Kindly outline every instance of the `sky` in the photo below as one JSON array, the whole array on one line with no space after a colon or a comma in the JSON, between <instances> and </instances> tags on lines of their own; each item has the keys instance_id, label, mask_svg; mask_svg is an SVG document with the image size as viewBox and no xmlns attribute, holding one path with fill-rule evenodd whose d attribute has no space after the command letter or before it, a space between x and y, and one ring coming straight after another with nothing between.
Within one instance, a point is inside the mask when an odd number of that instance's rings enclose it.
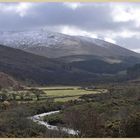
<instances>
[{"instance_id":1,"label":"sky","mask_svg":"<svg viewBox=\"0 0 140 140\"><path fill-rule=\"evenodd\" d=\"M60 3L53 3L49 2L43 3L37 3L21 2L19 3L0 3L0 31L17 31L42 29L46 29L46 30L58 32L70 35L76 35L85 36L102 39L109 42L114 43L131 50L138 52L140 52L140 3L130 3L124 2L119 3L115 2L109 3L111 2L105 3L94 3L96 2L90 3L74 3L68 2Z\"/></svg>"}]
</instances>

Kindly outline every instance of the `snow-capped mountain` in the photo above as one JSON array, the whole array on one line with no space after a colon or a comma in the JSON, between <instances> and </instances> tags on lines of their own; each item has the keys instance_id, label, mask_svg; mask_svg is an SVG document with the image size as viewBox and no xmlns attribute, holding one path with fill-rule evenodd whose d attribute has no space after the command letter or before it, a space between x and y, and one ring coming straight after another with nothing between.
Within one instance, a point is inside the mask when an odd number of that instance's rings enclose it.
<instances>
[{"instance_id":1,"label":"snow-capped mountain","mask_svg":"<svg viewBox=\"0 0 140 140\"><path fill-rule=\"evenodd\" d=\"M124 56L134 56L139 57L140 55L136 53L126 49L119 46L102 40L91 38L80 36L71 36L53 32L47 31L42 29L42 30L31 31L11 32L0 32L0 44L5 45L11 47L18 48L24 50L28 52L34 53L39 55L48 57L52 58L56 58L65 56L78 55L86 55L105 56L111 56L115 57Z\"/></svg>"},{"instance_id":2,"label":"snow-capped mountain","mask_svg":"<svg viewBox=\"0 0 140 140\"><path fill-rule=\"evenodd\" d=\"M40 30L36 31L28 31L22 32L24 31L18 32L1 32L0 35L0 42L1 44L17 48L28 47L34 47L38 46L39 48L39 46L44 47L50 47L50 45L55 45L60 43L63 42L66 37L65 35L57 33L55 33L47 31L47 32L44 30Z\"/></svg>"},{"instance_id":3,"label":"snow-capped mountain","mask_svg":"<svg viewBox=\"0 0 140 140\"><path fill-rule=\"evenodd\" d=\"M30 47L49 47L54 46L56 45L65 43L67 40L71 41L72 45L74 42L74 40L72 44L72 40L74 37L66 35L59 33L47 31L42 29L43 30L31 31L12 32L0 32L0 42L1 44L17 48ZM102 40L92 38L81 36L76 36L75 39L80 40L86 41L92 43L93 43L102 47L110 47L110 45L106 42Z\"/></svg>"}]
</instances>

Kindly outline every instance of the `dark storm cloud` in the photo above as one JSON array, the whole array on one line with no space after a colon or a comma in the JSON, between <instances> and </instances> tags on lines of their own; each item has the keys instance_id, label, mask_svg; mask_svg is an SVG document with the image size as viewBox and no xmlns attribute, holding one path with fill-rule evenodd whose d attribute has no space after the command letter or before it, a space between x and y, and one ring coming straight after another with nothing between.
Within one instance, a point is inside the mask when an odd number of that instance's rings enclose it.
<instances>
[{"instance_id":1,"label":"dark storm cloud","mask_svg":"<svg viewBox=\"0 0 140 140\"><path fill-rule=\"evenodd\" d=\"M43 3L37 4L39 3L33 3L28 12L25 16L21 17L16 13L5 12L0 14L0 25L1 29L9 30L10 29L19 29L32 27L47 26L60 26L62 25L75 26L82 29L91 31L91 30L95 31L96 30L117 30L130 25L128 24L130 23L117 23L112 21L112 18L110 14L111 13L111 9L110 9L108 4L101 4L98 6L93 5L95 4L86 4L74 10L61 3Z\"/></svg>"}]
</instances>

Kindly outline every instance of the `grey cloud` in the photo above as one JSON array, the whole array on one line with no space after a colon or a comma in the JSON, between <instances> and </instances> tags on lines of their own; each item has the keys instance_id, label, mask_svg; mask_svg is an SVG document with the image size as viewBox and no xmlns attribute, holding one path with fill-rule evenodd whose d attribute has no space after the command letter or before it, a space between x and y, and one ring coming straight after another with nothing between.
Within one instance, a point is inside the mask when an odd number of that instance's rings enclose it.
<instances>
[{"instance_id":1,"label":"grey cloud","mask_svg":"<svg viewBox=\"0 0 140 140\"><path fill-rule=\"evenodd\" d=\"M111 10L108 4L98 4L99 6L92 4L85 4L85 6L83 6L74 10L65 6L64 4L60 3L33 3L32 6L28 12L26 16L21 18L18 14L4 13L6 14L0 14L0 27L4 29L14 29L12 28L19 29L40 26L57 26L64 25L73 26L86 30L90 31L101 30L116 30L129 26L129 23L116 23L112 21L112 18L110 14Z\"/></svg>"},{"instance_id":2,"label":"grey cloud","mask_svg":"<svg viewBox=\"0 0 140 140\"><path fill-rule=\"evenodd\" d=\"M120 37L122 38L118 37L117 40L118 45L121 45L122 47L126 47L126 48L135 50L140 49L140 39L138 38L133 37L129 38L124 38Z\"/></svg>"},{"instance_id":3,"label":"grey cloud","mask_svg":"<svg viewBox=\"0 0 140 140\"><path fill-rule=\"evenodd\" d=\"M66 25L73 26L80 28L84 30L92 31L101 30L117 30L122 28L125 27L125 28L130 26L130 22L128 23L117 23L112 21L111 10L108 4L98 4L98 6L96 6L93 4L85 4L85 6L80 7L74 10L69 8L64 5L60 3L43 4L37 5L32 8L31 12L32 13L27 16L30 16L30 22L34 22L36 24L54 26L58 25L58 26L62 25Z\"/></svg>"}]
</instances>

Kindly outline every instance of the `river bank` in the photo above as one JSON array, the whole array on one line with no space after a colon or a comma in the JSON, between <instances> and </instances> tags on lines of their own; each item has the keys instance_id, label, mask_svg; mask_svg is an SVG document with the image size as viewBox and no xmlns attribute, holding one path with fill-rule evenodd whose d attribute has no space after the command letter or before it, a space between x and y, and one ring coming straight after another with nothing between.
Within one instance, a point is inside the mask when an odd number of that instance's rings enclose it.
<instances>
[{"instance_id":1,"label":"river bank","mask_svg":"<svg viewBox=\"0 0 140 140\"><path fill-rule=\"evenodd\" d=\"M40 125L44 125L46 127L48 128L46 129L60 131L66 133L70 135L78 135L79 131L78 133L78 129L77 131L69 128L54 126L56 125L50 125L48 122L44 121L43 122L43 117L49 115L47 116L58 113L60 112L60 110L54 111L38 114L28 118Z\"/></svg>"}]
</instances>

